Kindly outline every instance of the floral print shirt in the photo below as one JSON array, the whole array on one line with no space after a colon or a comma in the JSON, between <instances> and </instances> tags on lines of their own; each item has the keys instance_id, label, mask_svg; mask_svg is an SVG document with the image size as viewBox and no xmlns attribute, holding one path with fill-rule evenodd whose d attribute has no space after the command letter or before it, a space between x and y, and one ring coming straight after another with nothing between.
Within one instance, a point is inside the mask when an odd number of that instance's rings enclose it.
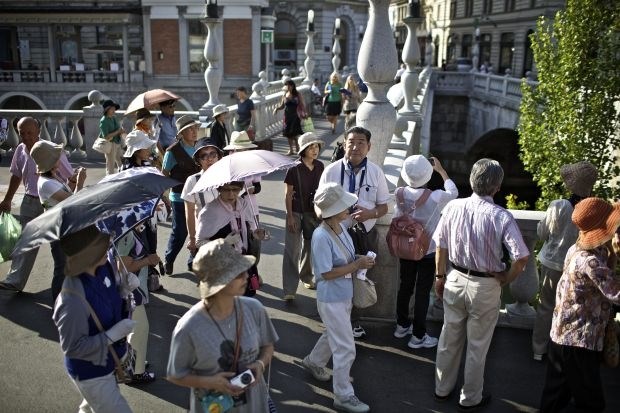
<instances>
[{"instance_id":1,"label":"floral print shirt","mask_svg":"<svg viewBox=\"0 0 620 413\"><path fill-rule=\"evenodd\" d=\"M556 299L550 334L551 340L557 344L584 348L596 351L602 351L606 325L609 319L612 303L620 303L620 279L614 277L613 271L607 265L608 252L605 246L590 250L583 250L574 244L568 251L565 260L564 271L557 286Z\"/></svg>"}]
</instances>

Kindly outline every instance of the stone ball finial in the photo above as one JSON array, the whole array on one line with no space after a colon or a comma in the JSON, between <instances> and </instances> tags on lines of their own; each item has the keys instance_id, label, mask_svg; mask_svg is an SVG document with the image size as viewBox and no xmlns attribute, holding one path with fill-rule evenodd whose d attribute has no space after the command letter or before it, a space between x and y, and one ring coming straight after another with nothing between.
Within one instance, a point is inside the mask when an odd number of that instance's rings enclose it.
<instances>
[{"instance_id":1,"label":"stone ball finial","mask_svg":"<svg viewBox=\"0 0 620 413\"><path fill-rule=\"evenodd\" d=\"M258 74L259 79L262 81L266 81L267 79L267 75L266 71L260 71Z\"/></svg>"},{"instance_id":2,"label":"stone ball finial","mask_svg":"<svg viewBox=\"0 0 620 413\"><path fill-rule=\"evenodd\" d=\"M281 70L281 74L283 77L286 76L290 77L290 70L286 68L285 68Z\"/></svg>"},{"instance_id":3,"label":"stone ball finial","mask_svg":"<svg viewBox=\"0 0 620 413\"><path fill-rule=\"evenodd\" d=\"M103 97L101 92L97 90L91 90L88 95L88 100L90 101L93 106L95 106L99 105Z\"/></svg>"}]
</instances>

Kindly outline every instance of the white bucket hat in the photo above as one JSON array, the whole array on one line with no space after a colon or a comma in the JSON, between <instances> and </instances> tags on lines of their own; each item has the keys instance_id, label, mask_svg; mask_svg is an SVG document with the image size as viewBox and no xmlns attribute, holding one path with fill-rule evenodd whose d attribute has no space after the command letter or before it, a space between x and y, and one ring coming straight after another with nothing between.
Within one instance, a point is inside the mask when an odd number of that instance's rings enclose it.
<instances>
[{"instance_id":1,"label":"white bucket hat","mask_svg":"<svg viewBox=\"0 0 620 413\"><path fill-rule=\"evenodd\" d=\"M213 109L213 118L215 118L220 115L224 113L228 113L229 111L228 107L227 106L223 104L218 104L220 105L216 105Z\"/></svg>"},{"instance_id":2,"label":"white bucket hat","mask_svg":"<svg viewBox=\"0 0 620 413\"><path fill-rule=\"evenodd\" d=\"M177 128L177 136L181 134L185 129L195 126L200 126L201 122L194 119L192 116L188 115L183 115L176 120L175 124Z\"/></svg>"},{"instance_id":3,"label":"white bucket hat","mask_svg":"<svg viewBox=\"0 0 620 413\"><path fill-rule=\"evenodd\" d=\"M244 255L234 249L234 247L220 238L209 242L200 247L193 261L192 268L199 280L200 292L202 298L207 298L216 294L221 290L240 274L250 268L256 261L255 257L248 255Z\"/></svg>"},{"instance_id":4,"label":"white bucket hat","mask_svg":"<svg viewBox=\"0 0 620 413\"><path fill-rule=\"evenodd\" d=\"M258 146L251 142L248 135L246 131L237 132L239 131L233 131L231 135L230 143L222 149L226 150L230 150L249 149L257 148Z\"/></svg>"},{"instance_id":5,"label":"white bucket hat","mask_svg":"<svg viewBox=\"0 0 620 413\"><path fill-rule=\"evenodd\" d=\"M154 140L150 139L148 135L144 132L140 130L134 130L127 134L125 139L127 148L123 156L127 158L131 157L137 151L141 149L148 149L157 143Z\"/></svg>"},{"instance_id":6,"label":"white bucket hat","mask_svg":"<svg viewBox=\"0 0 620 413\"><path fill-rule=\"evenodd\" d=\"M433 167L428 160L428 159L421 155L413 155L405 159L401 171L401 178L410 186L416 188L421 187L427 183L430 180L433 173Z\"/></svg>"},{"instance_id":7,"label":"white bucket hat","mask_svg":"<svg viewBox=\"0 0 620 413\"><path fill-rule=\"evenodd\" d=\"M351 193L345 191L342 186L336 183L327 183L318 187L314 199L315 210L318 216L324 219L331 217L347 209L356 204L358 197Z\"/></svg>"},{"instance_id":8,"label":"white bucket hat","mask_svg":"<svg viewBox=\"0 0 620 413\"><path fill-rule=\"evenodd\" d=\"M321 149L324 145L324 142L317 137L313 132L306 132L299 137L298 142L299 148L298 155L301 155L302 151L312 144L318 144Z\"/></svg>"},{"instance_id":9,"label":"white bucket hat","mask_svg":"<svg viewBox=\"0 0 620 413\"><path fill-rule=\"evenodd\" d=\"M50 171L56 164L60 158L63 150L63 147L48 141L43 140L39 140L31 147L30 154L36 165L37 173L44 173Z\"/></svg>"}]
</instances>

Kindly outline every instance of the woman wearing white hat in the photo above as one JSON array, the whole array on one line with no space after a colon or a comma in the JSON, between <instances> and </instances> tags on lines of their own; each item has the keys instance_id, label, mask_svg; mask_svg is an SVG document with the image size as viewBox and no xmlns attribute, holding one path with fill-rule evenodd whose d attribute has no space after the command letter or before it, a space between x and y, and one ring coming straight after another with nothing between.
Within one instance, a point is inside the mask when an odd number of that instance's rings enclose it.
<instances>
[{"instance_id":1,"label":"woman wearing white hat","mask_svg":"<svg viewBox=\"0 0 620 413\"><path fill-rule=\"evenodd\" d=\"M33 146L30 151L30 155L36 164L39 177L37 181L37 186L39 197L41 204L45 210L51 208L70 196L74 193L82 189L86 176L86 169L81 167L76 169L75 182L66 182L61 178L57 172L60 165L63 149L61 145L57 145L47 141L39 140ZM54 264L54 269L51 289L53 301L55 300L61 289L64 278L64 270L65 260L58 242L52 242L51 247ZM74 184L73 190L68 184Z\"/></svg>"},{"instance_id":2,"label":"woman wearing white hat","mask_svg":"<svg viewBox=\"0 0 620 413\"><path fill-rule=\"evenodd\" d=\"M153 154L153 149L157 142L150 138L148 134L141 130L132 130L126 137L126 149L123 155L124 160L123 163L123 170L134 167L151 166L151 161Z\"/></svg>"},{"instance_id":3,"label":"woman wearing white hat","mask_svg":"<svg viewBox=\"0 0 620 413\"><path fill-rule=\"evenodd\" d=\"M229 110L227 106L223 104L218 104L213 109L213 122L209 125L210 133L209 137L212 142L220 149L224 149L227 144L229 140L229 132L226 126L225 121Z\"/></svg>"},{"instance_id":4,"label":"woman wearing white hat","mask_svg":"<svg viewBox=\"0 0 620 413\"><path fill-rule=\"evenodd\" d=\"M355 395L350 378L350 370L356 355L355 344L350 322L350 315L352 307L353 287L352 278L358 270L374 267L374 259L366 256L356 256L352 240L342 223L349 217L349 209L357 203L357 196L347 192L337 183L328 183L318 187L314 200L316 212L323 221L312 234L312 265L317 288L317 308L326 329L318 340L310 354L302 360L302 364L317 381L328 381L331 377L324 369L329 360L333 356L333 376L334 408L349 412L369 412L369 406L359 400Z\"/></svg>"},{"instance_id":5,"label":"woman wearing white hat","mask_svg":"<svg viewBox=\"0 0 620 413\"><path fill-rule=\"evenodd\" d=\"M194 260L194 271L199 281L201 301L196 304L178 321L172 336L167 371L168 380L177 385L191 388L189 412L224 411L231 413L266 413L270 412L267 386L263 376L271 361L278 336L264 307L258 300L242 297L248 282L248 269L256 263L253 256L241 254L223 240L219 239L207 243L200 248ZM230 382L232 378L249 369L255 380L244 388ZM222 400L230 409L205 406L201 401L220 394ZM232 397L236 397L240 404L233 407Z\"/></svg>"},{"instance_id":6,"label":"woman wearing white hat","mask_svg":"<svg viewBox=\"0 0 620 413\"><path fill-rule=\"evenodd\" d=\"M458 192L455 184L449 177L437 158L428 159L420 155L414 155L409 157L404 161L401 173L402 178L408 186L403 188L397 188L395 193L397 197L394 213L394 219L408 212L412 218L422 224L427 234L431 235L437 226L442 210L449 201L457 198ZM437 345L438 339L427 334L426 327L426 316L430 299L429 294L433 284L435 269L435 243L431 240L426 255L417 261L404 259L400 259L400 285L397 297L397 323L394 333L394 337L401 338L412 335L407 345L411 348L430 348ZM444 180L444 190L439 189L434 191L427 190L426 186L434 171L438 172ZM414 316L412 321L409 317L409 304L415 288L415 295ZM404 197L404 204L400 204L398 197ZM412 206L417 203L417 208Z\"/></svg>"},{"instance_id":7,"label":"woman wearing white hat","mask_svg":"<svg viewBox=\"0 0 620 413\"><path fill-rule=\"evenodd\" d=\"M231 135L230 142L224 149L230 153L241 152L257 148L258 146L251 141L246 131L234 131ZM247 192L248 199L251 207L257 220L259 219L258 212L259 211L256 196L261 190L261 180L260 176L250 176L244 179L245 185L245 189Z\"/></svg>"},{"instance_id":8,"label":"woman wearing white hat","mask_svg":"<svg viewBox=\"0 0 620 413\"><path fill-rule=\"evenodd\" d=\"M317 158L324 143L312 132L307 132L300 136L299 141L300 148L298 152L301 162L294 167L289 169L284 180L285 186L286 226L282 267L283 296L284 300L289 301L294 299L300 279L306 288L314 289L315 285L312 279L311 258L311 230L318 225L312 202L325 166Z\"/></svg>"}]
</instances>

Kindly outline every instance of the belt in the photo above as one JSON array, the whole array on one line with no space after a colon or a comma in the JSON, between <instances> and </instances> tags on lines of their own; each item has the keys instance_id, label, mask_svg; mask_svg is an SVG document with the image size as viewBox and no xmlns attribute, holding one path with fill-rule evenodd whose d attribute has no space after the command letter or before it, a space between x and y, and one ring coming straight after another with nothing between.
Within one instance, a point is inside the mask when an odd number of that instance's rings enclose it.
<instances>
[{"instance_id":1,"label":"belt","mask_svg":"<svg viewBox=\"0 0 620 413\"><path fill-rule=\"evenodd\" d=\"M492 276L485 272L482 272L476 271L459 266L450 261L452 267L456 270L463 273L468 275L472 275L477 277L488 278L492 278Z\"/></svg>"}]
</instances>

